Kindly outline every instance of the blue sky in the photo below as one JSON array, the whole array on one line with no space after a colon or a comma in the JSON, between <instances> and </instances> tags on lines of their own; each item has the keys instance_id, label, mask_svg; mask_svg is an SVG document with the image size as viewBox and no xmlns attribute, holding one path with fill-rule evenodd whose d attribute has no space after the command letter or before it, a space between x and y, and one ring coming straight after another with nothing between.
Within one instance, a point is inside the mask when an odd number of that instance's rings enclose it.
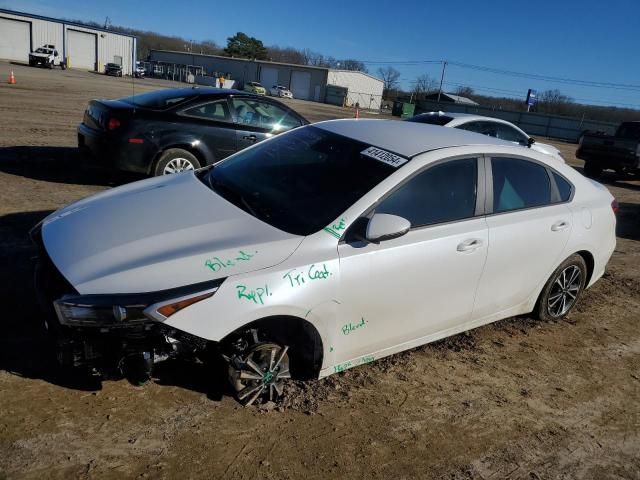
<instances>
[{"instance_id":1,"label":"blue sky","mask_svg":"<svg viewBox=\"0 0 640 480\"><path fill-rule=\"evenodd\" d=\"M373 0L296 2L183 0L176 1L110 0L106 1L66 0L0 0L1 7L61 18L103 21L107 15L114 24L198 40L212 39L224 47L227 37L241 31L261 39L265 44L306 48L339 58L354 58L366 61L393 62L412 60L443 60L539 75L617 84L606 88L545 81L491 73L449 65L445 79L445 90L455 90L457 84L469 85L479 93L509 96L525 96L528 88L540 90L557 88L583 103L629 105L640 109L640 65L638 61L640 0L566 0L527 2L497 0L456 2L410 1L400 2L396 11L386 2ZM400 71L403 85L408 88L418 75L426 73L439 80L441 65L420 64L416 65L392 65ZM368 64L369 71L374 75L381 64ZM622 88L618 85L631 85L638 88Z\"/></svg>"}]
</instances>

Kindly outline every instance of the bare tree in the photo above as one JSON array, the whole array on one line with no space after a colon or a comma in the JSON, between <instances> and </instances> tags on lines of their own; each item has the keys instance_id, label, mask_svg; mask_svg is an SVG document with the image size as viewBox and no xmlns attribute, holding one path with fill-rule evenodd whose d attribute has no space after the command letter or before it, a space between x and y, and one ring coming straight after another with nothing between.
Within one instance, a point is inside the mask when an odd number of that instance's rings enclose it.
<instances>
[{"instance_id":1,"label":"bare tree","mask_svg":"<svg viewBox=\"0 0 640 480\"><path fill-rule=\"evenodd\" d=\"M557 88L552 90L546 90L541 93L538 98L537 111L552 114L569 114L572 109L573 99L570 97L561 93Z\"/></svg>"},{"instance_id":2,"label":"bare tree","mask_svg":"<svg viewBox=\"0 0 640 480\"><path fill-rule=\"evenodd\" d=\"M460 86L455 90L455 94L459 96L466 97L470 97L474 95L474 91L471 87L467 86Z\"/></svg>"},{"instance_id":3,"label":"bare tree","mask_svg":"<svg viewBox=\"0 0 640 480\"><path fill-rule=\"evenodd\" d=\"M399 82L400 72L394 68L390 66L382 68L383 67L379 68L377 72L383 81L384 85L385 97L390 92L394 90L399 86Z\"/></svg>"},{"instance_id":4,"label":"bare tree","mask_svg":"<svg viewBox=\"0 0 640 480\"><path fill-rule=\"evenodd\" d=\"M419 75L414 82L414 86L412 92L417 100L424 99L425 96L438 90L438 84L437 80L431 77L427 73Z\"/></svg>"}]
</instances>

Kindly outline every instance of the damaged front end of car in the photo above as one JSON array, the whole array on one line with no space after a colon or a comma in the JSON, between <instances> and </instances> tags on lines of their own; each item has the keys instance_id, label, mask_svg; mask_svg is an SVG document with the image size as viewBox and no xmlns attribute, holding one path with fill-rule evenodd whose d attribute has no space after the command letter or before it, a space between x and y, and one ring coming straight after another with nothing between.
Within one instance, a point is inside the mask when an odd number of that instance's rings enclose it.
<instances>
[{"instance_id":1,"label":"damaged front end of car","mask_svg":"<svg viewBox=\"0 0 640 480\"><path fill-rule=\"evenodd\" d=\"M64 277L55 266L43 245L39 225L30 232L32 239L39 249L34 277L36 293L44 318L43 325L53 345L58 363L63 367L82 369L105 377L124 376L137 385L144 383L150 378L154 364L179 355L196 354L212 347L211 342L164 325L164 320L184 308L214 295L224 278L161 291L129 294L95 294L81 295Z\"/></svg>"}]
</instances>

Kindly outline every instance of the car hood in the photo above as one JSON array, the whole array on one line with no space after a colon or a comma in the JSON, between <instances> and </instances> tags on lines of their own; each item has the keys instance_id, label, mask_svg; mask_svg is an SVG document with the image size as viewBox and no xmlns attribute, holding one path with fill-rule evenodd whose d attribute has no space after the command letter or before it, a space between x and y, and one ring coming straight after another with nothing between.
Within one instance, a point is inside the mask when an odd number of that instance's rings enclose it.
<instances>
[{"instance_id":1,"label":"car hood","mask_svg":"<svg viewBox=\"0 0 640 480\"><path fill-rule=\"evenodd\" d=\"M81 294L132 293L152 292L211 280L269 267L282 262L296 250L303 238L279 230L259 220L225 200L207 187L191 172L140 181L104 192L72 204L50 215L42 222L42 238L46 251L60 272Z\"/></svg>"},{"instance_id":2,"label":"car hood","mask_svg":"<svg viewBox=\"0 0 640 480\"><path fill-rule=\"evenodd\" d=\"M34 57L47 58L51 56L52 56L52 54L40 53L36 53L34 52L29 54Z\"/></svg>"}]
</instances>

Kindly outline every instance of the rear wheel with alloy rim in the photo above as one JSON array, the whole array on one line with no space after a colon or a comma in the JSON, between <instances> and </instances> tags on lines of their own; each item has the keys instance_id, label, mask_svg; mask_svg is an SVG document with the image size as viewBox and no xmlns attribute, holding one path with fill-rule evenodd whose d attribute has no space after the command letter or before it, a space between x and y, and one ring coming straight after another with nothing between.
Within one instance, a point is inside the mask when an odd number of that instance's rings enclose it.
<instances>
[{"instance_id":1,"label":"rear wheel with alloy rim","mask_svg":"<svg viewBox=\"0 0 640 480\"><path fill-rule=\"evenodd\" d=\"M550 320L559 319L567 315L577 302L585 286L587 274L586 264L581 255L574 254L562 263L554 272L544 288L538 301L536 313L541 320Z\"/></svg>"},{"instance_id":2,"label":"rear wheel with alloy rim","mask_svg":"<svg viewBox=\"0 0 640 480\"><path fill-rule=\"evenodd\" d=\"M191 170L199 169L201 166L197 158L192 153L183 149L175 148L165 150L157 162L154 171L154 176L166 175Z\"/></svg>"}]
</instances>

